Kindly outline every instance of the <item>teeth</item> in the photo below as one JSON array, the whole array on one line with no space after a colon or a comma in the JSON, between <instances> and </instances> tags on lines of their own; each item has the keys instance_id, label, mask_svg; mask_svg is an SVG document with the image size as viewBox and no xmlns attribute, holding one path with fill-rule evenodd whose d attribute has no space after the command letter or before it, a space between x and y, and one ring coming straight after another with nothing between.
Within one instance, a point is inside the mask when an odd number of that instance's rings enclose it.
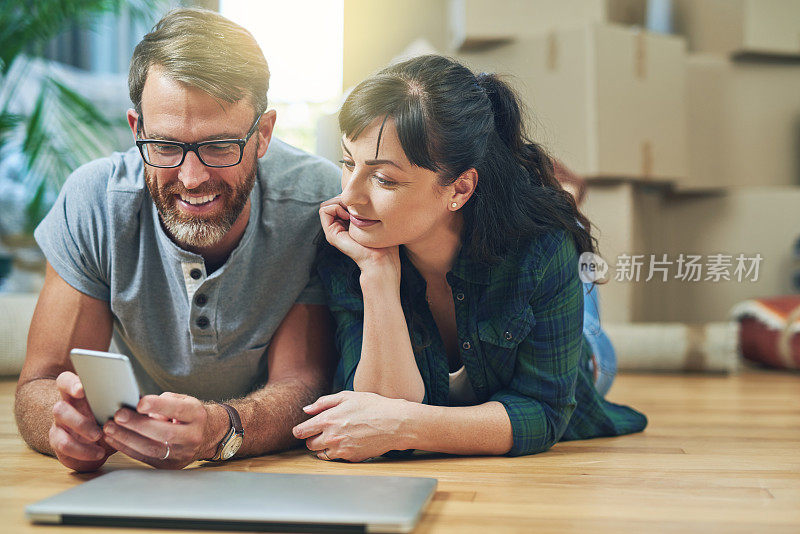
<instances>
[{"instance_id":1,"label":"teeth","mask_svg":"<svg viewBox=\"0 0 800 534\"><path fill-rule=\"evenodd\" d=\"M201 197L189 197L181 195L181 199L186 202L193 205L197 205L204 204L211 201L215 199L219 195L208 195Z\"/></svg>"}]
</instances>

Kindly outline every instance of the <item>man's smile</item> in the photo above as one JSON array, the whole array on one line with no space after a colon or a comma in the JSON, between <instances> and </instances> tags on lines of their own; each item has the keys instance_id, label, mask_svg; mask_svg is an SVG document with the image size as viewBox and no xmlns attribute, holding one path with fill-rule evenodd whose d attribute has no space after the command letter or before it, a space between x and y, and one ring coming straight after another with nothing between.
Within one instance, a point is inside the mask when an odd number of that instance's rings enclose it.
<instances>
[{"instance_id":1,"label":"man's smile","mask_svg":"<svg viewBox=\"0 0 800 534\"><path fill-rule=\"evenodd\" d=\"M201 205L212 201L216 199L220 194L214 194L194 197L187 195L180 194L182 195L178 195L183 202L188 203L194 205Z\"/></svg>"}]
</instances>

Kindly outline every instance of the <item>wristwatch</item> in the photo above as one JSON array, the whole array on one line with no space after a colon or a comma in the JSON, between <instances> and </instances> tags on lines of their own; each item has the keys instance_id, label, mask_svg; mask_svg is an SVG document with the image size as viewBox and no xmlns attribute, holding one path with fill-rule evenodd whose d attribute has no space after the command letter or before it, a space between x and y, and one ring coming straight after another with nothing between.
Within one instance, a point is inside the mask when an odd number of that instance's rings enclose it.
<instances>
[{"instance_id":1,"label":"wristwatch","mask_svg":"<svg viewBox=\"0 0 800 534\"><path fill-rule=\"evenodd\" d=\"M243 429L238 412L232 407L226 404L217 402L227 411L229 417L231 426L228 432L219 444L215 454L211 459L213 461L224 461L232 458L241 446L243 439Z\"/></svg>"}]
</instances>

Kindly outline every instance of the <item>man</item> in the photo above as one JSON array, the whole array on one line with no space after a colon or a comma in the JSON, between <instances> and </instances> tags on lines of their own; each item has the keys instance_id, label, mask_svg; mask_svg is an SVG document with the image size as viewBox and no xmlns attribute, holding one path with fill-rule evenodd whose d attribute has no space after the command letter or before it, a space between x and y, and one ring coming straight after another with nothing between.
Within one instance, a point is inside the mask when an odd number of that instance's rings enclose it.
<instances>
[{"instance_id":1,"label":"man","mask_svg":"<svg viewBox=\"0 0 800 534\"><path fill-rule=\"evenodd\" d=\"M272 138L276 114L266 110L269 71L261 50L247 31L211 11L180 9L167 14L138 45L132 59L128 88L135 108L128 111L128 121L138 147L83 166L68 179L54 207L34 233L48 261L46 278L30 328L27 355L17 388L15 412L21 435L33 449L57 456L63 465L78 471L97 470L116 450L159 468L180 468L200 459L227 459L243 436L237 455L256 455L292 446L291 428L304 419L302 408L327 391L332 347L330 321L321 290L310 277L320 202L338 194L339 170L333 165ZM73 347L106 351L112 338L117 350L129 356L144 396L135 410L122 409L101 428L95 422L67 355Z\"/></svg>"}]
</instances>

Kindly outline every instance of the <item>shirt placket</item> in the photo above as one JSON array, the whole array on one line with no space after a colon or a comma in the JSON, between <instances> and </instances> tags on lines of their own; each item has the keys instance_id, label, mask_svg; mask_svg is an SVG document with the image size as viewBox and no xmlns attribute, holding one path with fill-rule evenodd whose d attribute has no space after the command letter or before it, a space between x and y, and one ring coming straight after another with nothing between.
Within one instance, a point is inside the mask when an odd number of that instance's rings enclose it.
<instances>
[{"instance_id":1,"label":"shirt placket","mask_svg":"<svg viewBox=\"0 0 800 534\"><path fill-rule=\"evenodd\" d=\"M181 266L189 306L188 327L193 352L197 354L217 353L217 343L216 298L215 283L208 280L204 262L182 262Z\"/></svg>"},{"instance_id":2,"label":"shirt placket","mask_svg":"<svg viewBox=\"0 0 800 534\"><path fill-rule=\"evenodd\" d=\"M469 317L475 317L475 310L470 308L475 306L474 299L470 299L466 290L464 282L448 272L447 278L454 299L457 335L458 335L460 355L475 394L478 399L486 398L486 389L485 370L481 362L480 350L477 335L477 329L472 327L469 323Z\"/></svg>"}]
</instances>

